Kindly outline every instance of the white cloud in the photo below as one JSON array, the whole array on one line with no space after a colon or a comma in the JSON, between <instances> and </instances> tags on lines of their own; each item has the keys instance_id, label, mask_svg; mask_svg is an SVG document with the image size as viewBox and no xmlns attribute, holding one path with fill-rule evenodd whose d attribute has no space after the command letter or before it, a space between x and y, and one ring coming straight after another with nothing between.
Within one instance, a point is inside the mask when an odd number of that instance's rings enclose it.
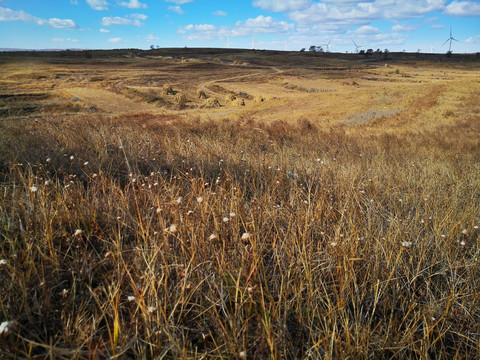
<instances>
[{"instance_id":1,"label":"white cloud","mask_svg":"<svg viewBox=\"0 0 480 360\"><path fill-rule=\"evenodd\" d=\"M103 17L102 20L102 25L104 26L119 25L129 25L140 26L144 25L141 21L141 20L145 20L149 17L143 14L131 14L126 17L122 18L123 17Z\"/></svg>"},{"instance_id":2,"label":"white cloud","mask_svg":"<svg viewBox=\"0 0 480 360\"><path fill-rule=\"evenodd\" d=\"M337 23L342 22L344 27L359 25L368 25L372 20L387 19L404 19L420 17L430 12L437 11L443 11L447 0L366 0L362 1L338 0L325 1L322 2L317 2L304 9L293 11L288 14L291 19L295 21L301 26L313 24Z\"/></svg>"},{"instance_id":3,"label":"white cloud","mask_svg":"<svg viewBox=\"0 0 480 360\"><path fill-rule=\"evenodd\" d=\"M140 20L144 20L148 19L148 16L144 14L130 14L132 15L127 16L131 18Z\"/></svg>"},{"instance_id":4,"label":"white cloud","mask_svg":"<svg viewBox=\"0 0 480 360\"><path fill-rule=\"evenodd\" d=\"M105 0L86 0L87 4L93 9L96 10L108 10L109 3Z\"/></svg>"},{"instance_id":5,"label":"white cloud","mask_svg":"<svg viewBox=\"0 0 480 360\"><path fill-rule=\"evenodd\" d=\"M306 9L311 4L311 0L255 0L253 2L253 6L261 8L261 9L276 12L294 11Z\"/></svg>"},{"instance_id":6,"label":"white cloud","mask_svg":"<svg viewBox=\"0 0 480 360\"><path fill-rule=\"evenodd\" d=\"M386 1L387 6L383 6L385 1L381 0L376 0L375 3L377 7L381 9L381 13L385 15L385 17L392 19L402 19L420 17L430 12L443 11L447 0L395 0L391 2L395 4L390 5L390 1Z\"/></svg>"},{"instance_id":7,"label":"white cloud","mask_svg":"<svg viewBox=\"0 0 480 360\"><path fill-rule=\"evenodd\" d=\"M257 34L278 33L285 33L289 31L294 29L294 25L288 23L284 21L277 21L269 16L266 17L262 15L257 16L259 17L247 19L245 22L237 22L235 28L231 30L233 36L248 36Z\"/></svg>"},{"instance_id":8,"label":"white cloud","mask_svg":"<svg viewBox=\"0 0 480 360\"><path fill-rule=\"evenodd\" d=\"M119 43L123 41L122 38L111 38L107 40L110 42L115 43Z\"/></svg>"},{"instance_id":9,"label":"white cloud","mask_svg":"<svg viewBox=\"0 0 480 360\"><path fill-rule=\"evenodd\" d=\"M190 31L211 31L216 29L216 27L214 25L210 24L202 24L196 25L190 24L185 27L185 30Z\"/></svg>"},{"instance_id":10,"label":"white cloud","mask_svg":"<svg viewBox=\"0 0 480 360\"><path fill-rule=\"evenodd\" d=\"M448 15L455 16L467 16L469 17L480 16L480 2L460 1L454 1L447 6L444 13Z\"/></svg>"},{"instance_id":11,"label":"white cloud","mask_svg":"<svg viewBox=\"0 0 480 360\"><path fill-rule=\"evenodd\" d=\"M366 24L377 17L380 17L380 10L375 7L372 3L358 3L354 5L345 7L322 3L315 3L307 9L290 13L290 18L301 25L317 24L322 23L335 23L342 22L346 25L357 25Z\"/></svg>"},{"instance_id":12,"label":"white cloud","mask_svg":"<svg viewBox=\"0 0 480 360\"><path fill-rule=\"evenodd\" d=\"M435 22L440 20L440 18L436 17L432 17L430 18L426 18L422 21L427 24L430 23Z\"/></svg>"},{"instance_id":13,"label":"white cloud","mask_svg":"<svg viewBox=\"0 0 480 360\"><path fill-rule=\"evenodd\" d=\"M226 12L221 10L218 10L214 12L213 11L212 15L219 16L227 16L227 13Z\"/></svg>"},{"instance_id":14,"label":"white cloud","mask_svg":"<svg viewBox=\"0 0 480 360\"><path fill-rule=\"evenodd\" d=\"M78 0L70 0L70 3L76 5L78 5Z\"/></svg>"},{"instance_id":15,"label":"white cloud","mask_svg":"<svg viewBox=\"0 0 480 360\"><path fill-rule=\"evenodd\" d=\"M72 42L76 43L80 41L78 39L66 38L68 39L58 38L54 38L50 40L53 42L63 42L65 41Z\"/></svg>"},{"instance_id":16,"label":"white cloud","mask_svg":"<svg viewBox=\"0 0 480 360\"><path fill-rule=\"evenodd\" d=\"M101 28L99 31L102 33L108 33L106 34L110 33L110 30L105 29Z\"/></svg>"},{"instance_id":17,"label":"white cloud","mask_svg":"<svg viewBox=\"0 0 480 360\"><path fill-rule=\"evenodd\" d=\"M372 37L373 38L368 38L366 39L370 42L368 46L372 48L375 48L379 46L383 46L400 45L404 44L405 39L402 35L393 33L388 33L386 34L377 34Z\"/></svg>"},{"instance_id":18,"label":"white cloud","mask_svg":"<svg viewBox=\"0 0 480 360\"><path fill-rule=\"evenodd\" d=\"M119 17L106 17L102 18L102 25L106 26L117 25L133 25L133 21L130 19L123 18Z\"/></svg>"},{"instance_id":19,"label":"white cloud","mask_svg":"<svg viewBox=\"0 0 480 360\"><path fill-rule=\"evenodd\" d=\"M194 2L194 0L164 0L167 2L176 3L174 4L180 5L188 3Z\"/></svg>"},{"instance_id":20,"label":"white cloud","mask_svg":"<svg viewBox=\"0 0 480 360\"><path fill-rule=\"evenodd\" d=\"M380 31L379 29L368 25L364 25L354 31L353 33L359 35L374 35L380 33Z\"/></svg>"},{"instance_id":21,"label":"white cloud","mask_svg":"<svg viewBox=\"0 0 480 360\"><path fill-rule=\"evenodd\" d=\"M0 7L0 21L18 21L31 22L35 22L40 25L41 25L45 24L45 20L35 17L27 13L22 10L15 11L8 8L6 8Z\"/></svg>"},{"instance_id":22,"label":"white cloud","mask_svg":"<svg viewBox=\"0 0 480 360\"><path fill-rule=\"evenodd\" d=\"M181 7L179 6L169 6L168 9L169 10L177 13L181 15L185 13Z\"/></svg>"},{"instance_id":23,"label":"white cloud","mask_svg":"<svg viewBox=\"0 0 480 360\"><path fill-rule=\"evenodd\" d=\"M286 34L294 30L294 25L283 21L278 21L269 16L267 17L261 15L255 18L251 18L244 21L238 21L234 27L227 27L225 26L218 28L211 24L191 24L179 29L177 32L181 34L187 34L187 40L201 40L224 39L228 36L237 37L247 37L262 34Z\"/></svg>"},{"instance_id":24,"label":"white cloud","mask_svg":"<svg viewBox=\"0 0 480 360\"><path fill-rule=\"evenodd\" d=\"M397 32L410 32L415 30L419 27L418 26L410 24L397 24L392 27L392 31Z\"/></svg>"},{"instance_id":25,"label":"white cloud","mask_svg":"<svg viewBox=\"0 0 480 360\"><path fill-rule=\"evenodd\" d=\"M15 21L32 22L38 25L49 25L55 28L66 29L78 29L78 27L73 20L69 19L60 19L56 18L44 19L33 16L27 13L22 10L15 11L7 8L0 7L0 21Z\"/></svg>"},{"instance_id":26,"label":"white cloud","mask_svg":"<svg viewBox=\"0 0 480 360\"><path fill-rule=\"evenodd\" d=\"M471 37L466 40L465 39L465 43L474 44L480 44L480 35L476 35Z\"/></svg>"},{"instance_id":27,"label":"white cloud","mask_svg":"<svg viewBox=\"0 0 480 360\"><path fill-rule=\"evenodd\" d=\"M145 39L145 40L149 42L154 41L156 41L160 39L161 38L152 34L150 34L146 36Z\"/></svg>"},{"instance_id":28,"label":"white cloud","mask_svg":"<svg viewBox=\"0 0 480 360\"><path fill-rule=\"evenodd\" d=\"M147 8L147 5L142 3L137 0L130 0L127 2L120 2L119 5L125 7L133 9Z\"/></svg>"},{"instance_id":29,"label":"white cloud","mask_svg":"<svg viewBox=\"0 0 480 360\"><path fill-rule=\"evenodd\" d=\"M52 18L48 20L48 22L52 27L62 29L73 29L77 28L77 26L73 20L69 19L64 19Z\"/></svg>"}]
</instances>

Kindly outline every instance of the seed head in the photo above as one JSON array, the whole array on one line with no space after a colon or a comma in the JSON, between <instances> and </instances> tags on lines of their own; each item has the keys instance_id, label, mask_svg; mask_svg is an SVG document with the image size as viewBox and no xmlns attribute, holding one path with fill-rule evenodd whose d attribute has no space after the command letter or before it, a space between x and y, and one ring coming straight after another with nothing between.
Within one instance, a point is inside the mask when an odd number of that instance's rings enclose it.
<instances>
[{"instance_id":1,"label":"seed head","mask_svg":"<svg viewBox=\"0 0 480 360\"><path fill-rule=\"evenodd\" d=\"M0 324L0 334L6 334L13 330L16 324L16 322L12 321L5 321Z\"/></svg>"},{"instance_id":2,"label":"seed head","mask_svg":"<svg viewBox=\"0 0 480 360\"><path fill-rule=\"evenodd\" d=\"M171 224L167 229L164 229L168 232L169 232L173 233L177 231L176 225L175 224Z\"/></svg>"}]
</instances>

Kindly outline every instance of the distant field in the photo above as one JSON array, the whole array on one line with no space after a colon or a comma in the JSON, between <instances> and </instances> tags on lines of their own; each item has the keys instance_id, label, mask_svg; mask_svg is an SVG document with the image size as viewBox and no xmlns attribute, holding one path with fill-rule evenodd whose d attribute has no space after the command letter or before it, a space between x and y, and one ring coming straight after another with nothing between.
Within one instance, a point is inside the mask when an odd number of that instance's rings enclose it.
<instances>
[{"instance_id":1,"label":"distant field","mask_svg":"<svg viewBox=\"0 0 480 360\"><path fill-rule=\"evenodd\" d=\"M150 51L129 50L49 53L0 53L0 358L78 359L133 358L364 359L480 359L480 59L475 55L375 54L371 55L203 49L161 49Z\"/></svg>"}]
</instances>

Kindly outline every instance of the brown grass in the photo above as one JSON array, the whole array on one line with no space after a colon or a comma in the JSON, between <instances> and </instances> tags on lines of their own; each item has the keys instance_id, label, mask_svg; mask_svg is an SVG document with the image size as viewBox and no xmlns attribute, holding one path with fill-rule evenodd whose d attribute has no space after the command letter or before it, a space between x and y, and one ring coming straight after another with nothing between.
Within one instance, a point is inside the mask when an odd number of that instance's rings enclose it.
<instances>
[{"instance_id":1,"label":"brown grass","mask_svg":"<svg viewBox=\"0 0 480 360\"><path fill-rule=\"evenodd\" d=\"M306 115L293 122L273 118L268 121L253 120L243 113L234 120L201 121L190 114L179 113L122 115L82 112L72 115L47 113L37 118L3 115L0 127L0 320L16 324L0 337L0 358L126 358L249 358L253 359L294 358L471 359L480 357L480 154L477 94L472 94L447 104L432 105L419 96L419 102L433 115L451 110L447 120L435 119L419 128L422 108L408 125L406 118L377 119L365 126L328 126ZM258 104L276 109L277 101ZM478 85L467 84L455 94Z\"/></svg>"}]
</instances>

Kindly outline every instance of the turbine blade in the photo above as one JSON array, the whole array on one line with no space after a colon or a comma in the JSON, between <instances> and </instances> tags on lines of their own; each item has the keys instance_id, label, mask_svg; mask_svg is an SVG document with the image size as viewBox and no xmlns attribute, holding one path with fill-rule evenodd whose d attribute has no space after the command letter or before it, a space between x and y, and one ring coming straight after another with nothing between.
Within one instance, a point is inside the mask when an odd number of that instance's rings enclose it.
<instances>
[{"instance_id":1,"label":"turbine blade","mask_svg":"<svg viewBox=\"0 0 480 360\"><path fill-rule=\"evenodd\" d=\"M447 39L442 45L442 46L446 44L450 39Z\"/></svg>"}]
</instances>

